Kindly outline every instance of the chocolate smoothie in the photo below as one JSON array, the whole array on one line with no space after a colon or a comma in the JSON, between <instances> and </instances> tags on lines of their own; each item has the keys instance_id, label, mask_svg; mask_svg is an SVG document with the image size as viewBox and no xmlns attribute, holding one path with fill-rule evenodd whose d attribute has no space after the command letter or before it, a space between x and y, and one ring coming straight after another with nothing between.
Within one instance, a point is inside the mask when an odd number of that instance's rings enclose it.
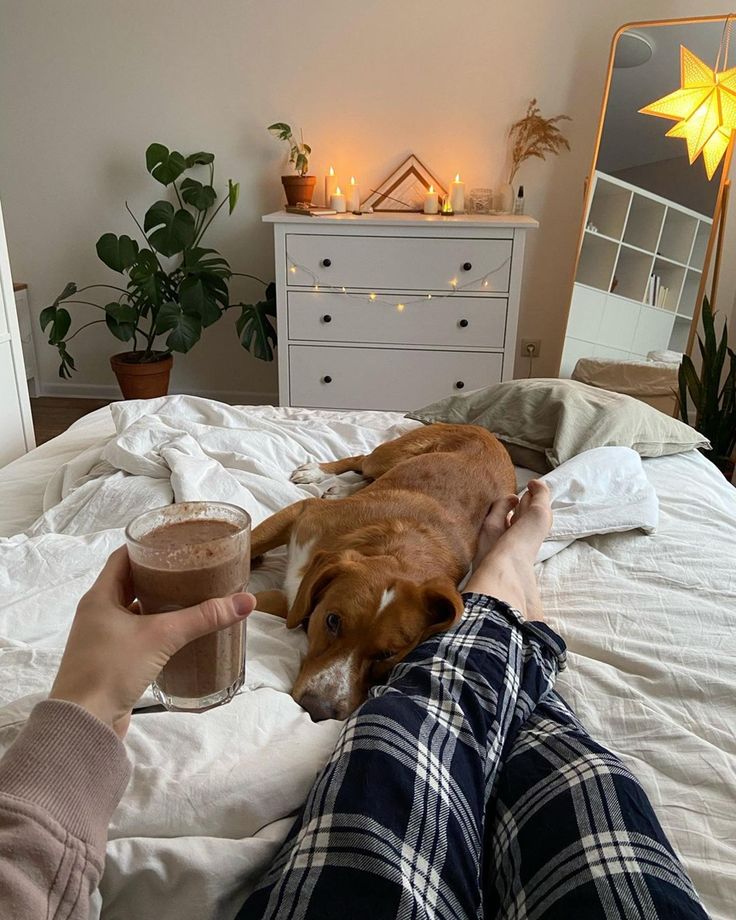
<instances>
[{"instance_id":1,"label":"chocolate smoothie","mask_svg":"<svg viewBox=\"0 0 736 920\"><path fill-rule=\"evenodd\" d=\"M149 522L158 525L145 532L132 534L134 541L129 543L132 573L136 594L143 613L152 614L189 607L209 598L224 596L244 589L249 575L249 540L241 522L205 516L206 508L196 507L206 503L188 503L192 512L201 516L186 519L187 505L171 506L170 520L162 523L165 513ZM245 643L245 622L192 641L172 657L156 680L157 688L177 707L197 709L196 700L202 700L202 709L209 705L203 699L231 688L234 692L242 684ZM217 514L218 505L211 505L211 514ZM181 700L192 701L182 705Z\"/></svg>"}]
</instances>

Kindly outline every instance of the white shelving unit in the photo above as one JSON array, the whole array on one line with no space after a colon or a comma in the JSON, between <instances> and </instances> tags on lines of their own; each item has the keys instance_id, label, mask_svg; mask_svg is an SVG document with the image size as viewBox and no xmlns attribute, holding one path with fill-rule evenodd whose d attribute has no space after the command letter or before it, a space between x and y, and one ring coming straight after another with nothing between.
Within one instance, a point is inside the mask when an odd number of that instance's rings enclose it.
<instances>
[{"instance_id":1,"label":"white shelving unit","mask_svg":"<svg viewBox=\"0 0 736 920\"><path fill-rule=\"evenodd\" d=\"M570 376L579 357L601 357L638 360L654 349L683 351L692 320L712 219L607 174L595 172L593 180L563 352L560 376ZM656 305L647 301L651 274L659 275L661 287L668 289L667 298Z\"/></svg>"}]
</instances>

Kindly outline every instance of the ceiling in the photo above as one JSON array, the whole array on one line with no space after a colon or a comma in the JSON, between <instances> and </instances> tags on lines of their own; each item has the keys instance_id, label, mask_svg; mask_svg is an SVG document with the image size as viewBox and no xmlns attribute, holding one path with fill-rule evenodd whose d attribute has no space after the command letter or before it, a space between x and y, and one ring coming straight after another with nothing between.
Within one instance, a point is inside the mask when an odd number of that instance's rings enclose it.
<instances>
[{"instance_id":1,"label":"ceiling","mask_svg":"<svg viewBox=\"0 0 736 920\"><path fill-rule=\"evenodd\" d=\"M611 83L597 168L608 173L615 173L646 164L687 156L685 141L664 136L673 122L660 118L639 114L638 109L680 87L680 44L685 46L712 67L715 63L723 30L723 19L711 22L656 26L632 30L648 39L653 51L651 58L644 64L629 68L613 68ZM698 160L691 169L693 183L706 184L705 197L715 197L719 185L720 169L708 184L702 162ZM736 29L728 62L730 66L736 65Z\"/></svg>"}]
</instances>

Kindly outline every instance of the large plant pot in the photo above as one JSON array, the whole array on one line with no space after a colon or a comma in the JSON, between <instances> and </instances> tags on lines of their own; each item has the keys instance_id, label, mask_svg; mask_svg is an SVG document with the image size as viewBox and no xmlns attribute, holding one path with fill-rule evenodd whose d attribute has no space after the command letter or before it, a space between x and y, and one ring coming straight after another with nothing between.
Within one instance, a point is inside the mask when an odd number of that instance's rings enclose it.
<instances>
[{"instance_id":1,"label":"large plant pot","mask_svg":"<svg viewBox=\"0 0 736 920\"><path fill-rule=\"evenodd\" d=\"M124 399L142 399L158 397L167 395L168 391L170 374L173 363L172 355L156 352L153 360L141 361L142 352L127 352L114 355L110 360L111 366L117 378Z\"/></svg>"},{"instance_id":2,"label":"large plant pot","mask_svg":"<svg viewBox=\"0 0 736 920\"><path fill-rule=\"evenodd\" d=\"M282 182L286 196L288 205L293 206L303 203L309 205L312 201L316 180L316 176L308 176L290 175L281 177Z\"/></svg>"}]
</instances>

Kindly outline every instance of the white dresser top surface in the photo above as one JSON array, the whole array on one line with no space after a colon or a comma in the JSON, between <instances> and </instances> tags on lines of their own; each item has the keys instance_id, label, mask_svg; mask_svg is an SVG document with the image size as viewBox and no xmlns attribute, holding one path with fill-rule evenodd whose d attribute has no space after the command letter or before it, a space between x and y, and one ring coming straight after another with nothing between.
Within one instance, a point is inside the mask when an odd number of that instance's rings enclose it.
<instances>
[{"instance_id":1,"label":"white dresser top surface","mask_svg":"<svg viewBox=\"0 0 736 920\"><path fill-rule=\"evenodd\" d=\"M494 215L466 214L447 217L440 215L427 215L415 212L376 212L358 215L350 213L329 215L314 217L286 212L282 210L262 216L262 221L272 223L301 223L310 222L318 225L339 223L358 224L377 226L417 226L438 225L451 226L455 228L467 227L482 228L509 228L523 230L536 229L539 225L537 219L524 215Z\"/></svg>"}]
</instances>

